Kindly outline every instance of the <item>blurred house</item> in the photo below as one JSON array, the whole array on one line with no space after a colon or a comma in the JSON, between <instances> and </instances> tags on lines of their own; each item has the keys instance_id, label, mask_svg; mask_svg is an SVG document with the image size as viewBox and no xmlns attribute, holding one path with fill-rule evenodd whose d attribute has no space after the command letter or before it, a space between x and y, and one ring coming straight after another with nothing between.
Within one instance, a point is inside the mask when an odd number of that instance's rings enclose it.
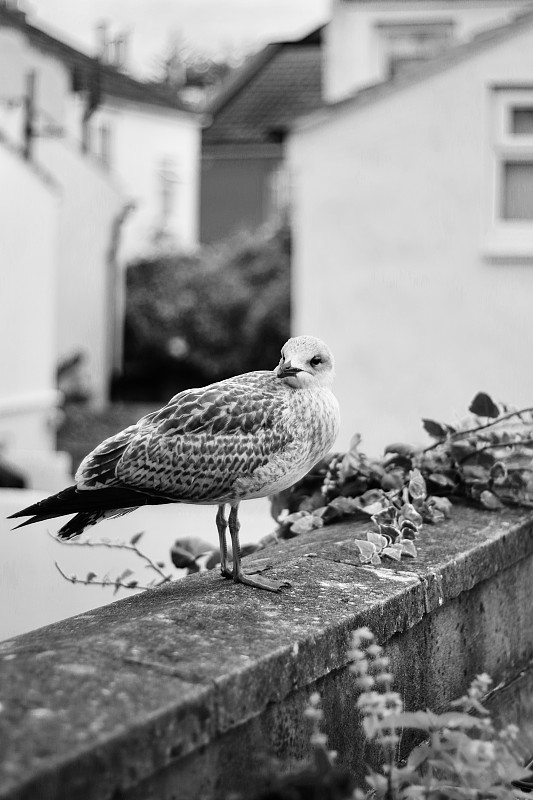
<instances>
[{"instance_id":1,"label":"blurred house","mask_svg":"<svg viewBox=\"0 0 533 800\"><path fill-rule=\"evenodd\" d=\"M242 230L253 230L264 223L277 219L287 208L289 186L285 154L285 141L288 130L297 117L322 105L322 29L318 29L303 39L271 44L249 59L233 76L207 109L207 122L202 135L202 158L200 224L200 238L203 243L215 242Z\"/></svg>"},{"instance_id":2,"label":"blurred house","mask_svg":"<svg viewBox=\"0 0 533 800\"><path fill-rule=\"evenodd\" d=\"M337 101L361 89L388 79L420 63L441 53L458 42L464 42L480 31L506 23L521 9L532 5L530 0L419 0L332 0L332 17L325 30L324 87L324 98L329 102Z\"/></svg>"},{"instance_id":3,"label":"blurred house","mask_svg":"<svg viewBox=\"0 0 533 800\"><path fill-rule=\"evenodd\" d=\"M292 178L294 330L323 336L337 354L337 391L344 419L339 444L344 448L355 431L363 433L363 447L372 454L393 439L422 440L421 416L445 420L464 414L472 397L480 389L520 407L533 404L533 373L529 367L533 322L530 306L533 295L533 13L531 3L456 1L367 2L336 0L325 46L325 87L332 104L298 121L287 145Z\"/></svg>"},{"instance_id":4,"label":"blurred house","mask_svg":"<svg viewBox=\"0 0 533 800\"><path fill-rule=\"evenodd\" d=\"M23 13L5 2L0 2L0 235L2 373L0 379L0 444L4 439L11 452L22 449L50 451L54 443L53 413L57 403L56 370L62 364L83 362L90 401L101 405L107 400L111 372L120 364L122 331L121 316L123 269L128 260L162 248L190 248L196 244L196 213L199 164L199 120L165 92L138 82L123 72L124 42L120 37L111 45L101 30L99 58L91 58L31 24Z\"/></svg>"}]
</instances>

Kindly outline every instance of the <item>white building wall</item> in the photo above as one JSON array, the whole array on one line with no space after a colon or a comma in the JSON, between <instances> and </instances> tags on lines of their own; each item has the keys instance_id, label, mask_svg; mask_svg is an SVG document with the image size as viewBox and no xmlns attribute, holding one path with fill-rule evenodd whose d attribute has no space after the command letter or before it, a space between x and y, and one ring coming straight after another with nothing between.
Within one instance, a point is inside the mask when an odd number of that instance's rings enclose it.
<instances>
[{"instance_id":1,"label":"white building wall","mask_svg":"<svg viewBox=\"0 0 533 800\"><path fill-rule=\"evenodd\" d=\"M99 152L99 136L102 125L108 126L110 133L111 172L115 177L126 197L133 205L123 228L118 259L123 264L154 251L156 235L162 224L162 170L167 168L171 187L170 211L165 223L168 246L186 250L196 247L198 239L198 210L200 133L198 120L187 113L182 114L153 106L133 105L108 97L91 118L91 129L95 152Z\"/></svg>"},{"instance_id":2,"label":"white building wall","mask_svg":"<svg viewBox=\"0 0 533 800\"><path fill-rule=\"evenodd\" d=\"M36 150L37 159L55 176L61 187L58 234L56 291L58 304L55 322L57 333L57 362L81 352L85 356L84 371L88 379L92 401L101 406L107 401L113 362L113 320L116 313L115 282L110 254L114 225L125 204L122 196L96 159L84 156L59 139L38 139Z\"/></svg>"},{"instance_id":3,"label":"white building wall","mask_svg":"<svg viewBox=\"0 0 533 800\"><path fill-rule=\"evenodd\" d=\"M0 191L0 399L0 447L45 450L55 447L55 430L52 424L56 402L55 383L56 354L55 323L57 304L55 289L55 272L57 253L58 198L57 187L40 175L0 141L0 188L9 187L9 191Z\"/></svg>"},{"instance_id":4,"label":"white building wall","mask_svg":"<svg viewBox=\"0 0 533 800\"><path fill-rule=\"evenodd\" d=\"M20 144L23 139L23 107L28 88L27 78L32 71L35 75L34 91L35 117L35 126L37 131L42 131L51 125L60 126L65 124L66 100L70 87L70 76L68 71L60 61L36 49L29 47L27 39L21 31L5 26L0 26L0 129L13 141Z\"/></svg>"},{"instance_id":5,"label":"white building wall","mask_svg":"<svg viewBox=\"0 0 533 800\"><path fill-rule=\"evenodd\" d=\"M464 414L473 395L480 390L518 406L532 405L533 371L529 368L533 326L533 228L530 223L519 258L501 249L496 260L490 258L490 218L486 215L494 189L492 83L531 84L532 27L438 74L355 109L347 104L329 115L328 122L303 124L288 144L293 177L294 285L294 332L316 334L329 343L337 357L336 389L343 419L339 445L345 449L353 432L362 432L366 451L375 453L392 440L423 441L420 418L427 417L449 421Z\"/></svg>"},{"instance_id":6,"label":"white building wall","mask_svg":"<svg viewBox=\"0 0 533 800\"><path fill-rule=\"evenodd\" d=\"M459 3L448 0L384 0L380 2L371 2L344 0L333 0L332 18L325 30L324 95L328 102L339 100L366 86L382 81L387 78L387 58L379 32L378 23L438 21L454 20L454 34L458 40L466 40L481 30L503 24L515 15L521 8L531 6L531 0L473 0Z\"/></svg>"}]
</instances>

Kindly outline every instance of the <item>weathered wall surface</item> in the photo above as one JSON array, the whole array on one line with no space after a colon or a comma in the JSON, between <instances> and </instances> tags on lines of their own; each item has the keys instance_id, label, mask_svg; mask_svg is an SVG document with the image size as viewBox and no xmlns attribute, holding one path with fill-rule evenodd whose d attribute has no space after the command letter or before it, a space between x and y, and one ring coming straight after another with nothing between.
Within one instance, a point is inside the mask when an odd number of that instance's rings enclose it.
<instances>
[{"instance_id":1,"label":"weathered wall surface","mask_svg":"<svg viewBox=\"0 0 533 800\"><path fill-rule=\"evenodd\" d=\"M0 644L0 735L1 739L0 798L56 798L154 800L220 798L230 791L251 790L258 785L257 767L264 752L275 756L287 765L308 754L309 733L302 713L311 691L322 692L326 732L341 761L356 771L368 755L358 730L353 679L347 667L346 651L352 629L368 624L385 645L408 709L429 706L438 712L481 671L490 672L496 682L512 680L532 659L533 520L529 513L508 511L497 515L456 508L452 522L425 528L419 540L419 559L373 568L360 565L352 539L365 528L360 523L336 525L259 552L245 562L248 569L265 569L292 584L280 596L233 585L213 573L199 575Z\"/></svg>"}]
</instances>

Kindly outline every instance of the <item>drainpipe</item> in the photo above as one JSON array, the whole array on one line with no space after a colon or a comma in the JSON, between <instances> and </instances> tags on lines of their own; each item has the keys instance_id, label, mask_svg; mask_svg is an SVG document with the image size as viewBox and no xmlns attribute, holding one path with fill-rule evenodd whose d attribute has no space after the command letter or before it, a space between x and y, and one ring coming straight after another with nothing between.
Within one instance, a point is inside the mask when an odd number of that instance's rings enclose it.
<instances>
[{"instance_id":1,"label":"drainpipe","mask_svg":"<svg viewBox=\"0 0 533 800\"><path fill-rule=\"evenodd\" d=\"M32 155L32 147L35 134L34 126L35 108L35 94L36 74L33 69L27 74L26 81L26 93L24 99L24 108L23 155L26 160L30 160Z\"/></svg>"},{"instance_id":2,"label":"drainpipe","mask_svg":"<svg viewBox=\"0 0 533 800\"><path fill-rule=\"evenodd\" d=\"M90 148L89 121L91 117L101 102L101 75L100 62L95 58L90 75L85 109L83 114L82 123L82 152L85 153L89 152Z\"/></svg>"},{"instance_id":3,"label":"drainpipe","mask_svg":"<svg viewBox=\"0 0 533 800\"><path fill-rule=\"evenodd\" d=\"M125 204L113 221L107 258L109 279L108 306L109 334L110 347L108 356L112 374L120 371L122 367L123 353L123 339L125 304L125 272L118 263L117 256L122 229L127 218L136 208L136 202L130 201Z\"/></svg>"}]
</instances>

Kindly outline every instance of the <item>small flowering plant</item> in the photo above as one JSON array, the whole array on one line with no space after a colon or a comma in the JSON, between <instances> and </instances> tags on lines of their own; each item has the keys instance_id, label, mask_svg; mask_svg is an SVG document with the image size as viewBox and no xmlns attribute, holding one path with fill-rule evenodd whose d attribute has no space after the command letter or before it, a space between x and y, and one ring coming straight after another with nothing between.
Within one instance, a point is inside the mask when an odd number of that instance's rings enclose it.
<instances>
[{"instance_id":1,"label":"small flowering plant","mask_svg":"<svg viewBox=\"0 0 533 800\"><path fill-rule=\"evenodd\" d=\"M523 795L510 783L523 777L525 772L512 752L519 730L511 724L499 732L495 730L489 713L482 703L491 683L490 676L483 674L474 679L466 695L452 703L453 710L439 715L428 711L404 712L402 697L392 689L393 677L388 659L368 628L361 628L353 633L350 655L352 659L351 671L356 675L356 684L360 692L357 704L361 714L365 737L379 746L383 755L381 770L369 770L367 781L377 800L417 800L422 797L426 800L477 800L481 798L508 800ZM414 729L424 733L425 741L415 749L400 767L396 762L401 733L404 728ZM353 795L356 800L365 800L367 794L358 788Z\"/></svg>"}]
</instances>

